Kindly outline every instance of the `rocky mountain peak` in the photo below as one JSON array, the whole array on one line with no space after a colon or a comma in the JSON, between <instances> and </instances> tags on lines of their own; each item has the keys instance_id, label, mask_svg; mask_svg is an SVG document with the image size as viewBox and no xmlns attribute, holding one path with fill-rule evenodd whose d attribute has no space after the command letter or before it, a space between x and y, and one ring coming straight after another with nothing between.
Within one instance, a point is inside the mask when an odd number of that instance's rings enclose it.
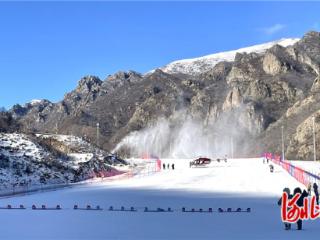
<instances>
[{"instance_id":1,"label":"rocky mountain peak","mask_svg":"<svg viewBox=\"0 0 320 240\"><path fill-rule=\"evenodd\" d=\"M34 107L37 106L45 106L51 104L51 102L49 100L45 99L34 99L32 100L26 104L26 105Z\"/></svg>"},{"instance_id":2,"label":"rocky mountain peak","mask_svg":"<svg viewBox=\"0 0 320 240\"><path fill-rule=\"evenodd\" d=\"M98 77L94 76L85 76L79 81L78 85L78 89L81 91L87 91L91 92L92 91L97 90L102 83L102 82Z\"/></svg>"},{"instance_id":3,"label":"rocky mountain peak","mask_svg":"<svg viewBox=\"0 0 320 240\"><path fill-rule=\"evenodd\" d=\"M131 70L127 72L125 71L119 71L116 73L112 75L109 75L107 79L108 81L123 80L128 80L139 79L141 78L141 74L137 72Z\"/></svg>"},{"instance_id":4,"label":"rocky mountain peak","mask_svg":"<svg viewBox=\"0 0 320 240\"><path fill-rule=\"evenodd\" d=\"M48 100L44 99L39 100L37 99L38 100L33 100L27 103L22 106L19 104L15 104L10 110L10 112L15 119L18 118L22 117L27 114L33 112L37 113L42 111L49 106L53 106L53 103Z\"/></svg>"},{"instance_id":5,"label":"rocky mountain peak","mask_svg":"<svg viewBox=\"0 0 320 240\"><path fill-rule=\"evenodd\" d=\"M310 31L308 32L303 36L302 40L311 40L311 39L315 40L319 40L320 38L320 32L314 31Z\"/></svg>"}]
</instances>

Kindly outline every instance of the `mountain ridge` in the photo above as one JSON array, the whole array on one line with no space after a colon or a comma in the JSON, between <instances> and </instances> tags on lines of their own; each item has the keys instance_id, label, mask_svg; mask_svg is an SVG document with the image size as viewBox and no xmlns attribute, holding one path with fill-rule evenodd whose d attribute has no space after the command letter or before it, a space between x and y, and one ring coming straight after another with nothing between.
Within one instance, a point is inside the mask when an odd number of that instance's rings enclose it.
<instances>
[{"instance_id":1,"label":"mountain ridge","mask_svg":"<svg viewBox=\"0 0 320 240\"><path fill-rule=\"evenodd\" d=\"M237 156L252 154L257 155L262 151L280 152L278 130L284 125L287 129L286 144L289 157L309 159L311 155L311 143L306 130L309 126L308 117L316 113L318 108L316 102L319 87L320 51L320 34L316 32L308 32L299 40L290 40L286 46L274 44L258 54L254 52L233 52L234 61L220 61L196 74L187 74L179 72L169 73L160 68L143 75L134 71L120 72L109 76L103 81L94 76L87 76L81 79L75 89L65 95L64 99L57 103L46 102L29 107L15 106L10 111L15 120L22 126L18 130L25 132L37 132L54 131L59 133L86 136L92 140L96 138L96 123L100 123L101 147L108 150L115 149L129 155L142 155L146 150L165 157L175 156L181 157L185 154L203 154L207 138L213 145L211 154L230 154L230 147L215 145L218 136L225 146L231 137L234 142L234 151ZM187 138L188 127L193 128L194 141L200 143L189 146L182 138ZM183 145L190 149L192 153L182 153Z\"/></svg>"},{"instance_id":2,"label":"mountain ridge","mask_svg":"<svg viewBox=\"0 0 320 240\"><path fill-rule=\"evenodd\" d=\"M177 60L165 65L165 66L160 68L163 72L173 73L196 74L205 71L213 67L218 63L224 61L230 61L228 62L234 61L235 57L237 53L255 53L260 54L264 52L275 45L279 45L285 47L292 45L301 39L297 38L282 38L282 39L270 42L264 43L242 48L235 50L220 52L199 57L187 59Z\"/></svg>"}]
</instances>

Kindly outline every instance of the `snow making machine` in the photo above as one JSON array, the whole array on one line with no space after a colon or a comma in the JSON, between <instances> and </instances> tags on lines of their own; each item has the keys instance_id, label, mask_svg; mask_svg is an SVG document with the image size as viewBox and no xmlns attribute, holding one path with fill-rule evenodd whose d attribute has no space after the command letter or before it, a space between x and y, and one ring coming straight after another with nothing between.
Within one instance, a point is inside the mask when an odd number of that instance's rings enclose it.
<instances>
[{"instance_id":1,"label":"snow making machine","mask_svg":"<svg viewBox=\"0 0 320 240\"><path fill-rule=\"evenodd\" d=\"M198 158L194 160L190 161L189 165L191 169L192 166L193 167L206 166L210 164L212 160L209 158L203 157L199 157L201 158Z\"/></svg>"}]
</instances>

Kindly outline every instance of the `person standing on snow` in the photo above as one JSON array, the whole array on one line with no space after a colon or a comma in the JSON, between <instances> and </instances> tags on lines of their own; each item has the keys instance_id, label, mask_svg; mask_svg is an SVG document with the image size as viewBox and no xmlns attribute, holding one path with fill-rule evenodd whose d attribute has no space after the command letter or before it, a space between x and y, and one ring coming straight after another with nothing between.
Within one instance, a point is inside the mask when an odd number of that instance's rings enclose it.
<instances>
[{"instance_id":1,"label":"person standing on snow","mask_svg":"<svg viewBox=\"0 0 320 240\"><path fill-rule=\"evenodd\" d=\"M318 186L315 182L313 185L313 188L316 198L317 205L319 205L319 197Z\"/></svg>"},{"instance_id":2,"label":"person standing on snow","mask_svg":"<svg viewBox=\"0 0 320 240\"><path fill-rule=\"evenodd\" d=\"M162 167L163 165L163 170L167 169L166 168L166 166L164 162L163 164Z\"/></svg>"},{"instance_id":3,"label":"person standing on snow","mask_svg":"<svg viewBox=\"0 0 320 240\"><path fill-rule=\"evenodd\" d=\"M311 196L311 183L310 181L307 187L307 191L309 196Z\"/></svg>"},{"instance_id":4,"label":"person standing on snow","mask_svg":"<svg viewBox=\"0 0 320 240\"><path fill-rule=\"evenodd\" d=\"M303 207L304 203L304 197L305 199L308 195L307 191L304 190L302 193L302 190L298 187L294 189L294 191L293 196L297 194L298 193L302 194L301 195L297 202L296 202L299 207ZM297 222L297 230L302 230L302 221L300 218Z\"/></svg>"},{"instance_id":5,"label":"person standing on snow","mask_svg":"<svg viewBox=\"0 0 320 240\"><path fill-rule=\"evenodd\" d=\"M291 193L290 195L290 190L289 188L285 188L284 187L283 192L286 192L288 195L288 199L291 199L292 197ZM285 230L290 230L291 228L291 223L287 222L284 222L285 228ZM282 202L282 196L278 201L278 205L281 206Z\"/></svg>"}]
</instances>

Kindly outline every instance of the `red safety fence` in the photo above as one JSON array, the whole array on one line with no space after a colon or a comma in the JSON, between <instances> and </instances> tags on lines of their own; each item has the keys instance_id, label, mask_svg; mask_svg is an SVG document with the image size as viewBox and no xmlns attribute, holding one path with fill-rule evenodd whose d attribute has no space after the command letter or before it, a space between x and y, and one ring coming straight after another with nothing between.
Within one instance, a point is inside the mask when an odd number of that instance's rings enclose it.
<instances>
[{"instance_id":1,"label":"red safety fence","mask_svg":"<svg viewBox=\"0 0 320 240\"><path fill-rule=\"evenodd\" d=\"M161 171L161 161L159 157L155 155L150 155L146 153L144 153L142 157L142 159L143 159L149 162L150 163L148 167L149 169L151 166L152 172L157 172Z\"/></svg>"},{"instance_id":2,"label":"red safety fence","mask_svg":"<svg viewBox=\"0 0 320 240\"><path fill-rule=\"evenodd\" d=\"M319 186L320 181L320 177L313 174L305 170L295 166L289 162L281 159L281 156L275 154L269 153L264 153L263 156L264 157L270 160L274 163L280 166L284 169L293 177L298 181L306 186L308 186L310 182L311 184L317 182Z\"/></svg>"}]
</instances>

